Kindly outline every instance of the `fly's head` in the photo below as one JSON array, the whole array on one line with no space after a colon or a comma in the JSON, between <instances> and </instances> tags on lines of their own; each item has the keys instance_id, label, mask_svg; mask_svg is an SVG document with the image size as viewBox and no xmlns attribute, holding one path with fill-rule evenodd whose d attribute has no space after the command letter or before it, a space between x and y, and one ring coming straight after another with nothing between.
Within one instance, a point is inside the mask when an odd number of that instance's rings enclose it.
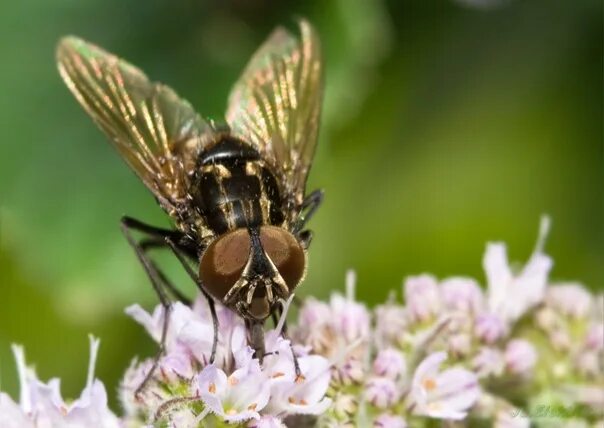
<instances>
[{"instance_id":1,"label":"fly's head","mask_svg":"<svg viewBox=\"0 0 604 428\"><path fill-rule=\"evenodd\" d=\"M306 265L306 254L303 246L291 232L278 226L262 226L257 228L242 228L226 233L211 243L201 258L199 275L205 289L214 297L249 321L264 321L274 310L280 299L287 299L303 278Z\"/></svg>"}]
</instances>

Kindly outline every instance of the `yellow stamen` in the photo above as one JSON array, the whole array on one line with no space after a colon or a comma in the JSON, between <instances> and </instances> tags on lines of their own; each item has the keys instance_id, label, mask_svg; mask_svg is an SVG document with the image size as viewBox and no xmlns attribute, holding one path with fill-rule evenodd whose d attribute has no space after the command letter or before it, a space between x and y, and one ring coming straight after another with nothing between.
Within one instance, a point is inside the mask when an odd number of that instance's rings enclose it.
<instances>
[{"instance_id":1,"label":"yellow stamen","mask_svg":"<svg viewBox=\"0 0 604 428\"><path fill-rule=\"evenodd\" d=\"M431 391L435 389L437 385L435 380L432 378L427 378L423 380L423 385L426 390Z\"/></svg>"}]
</instances>

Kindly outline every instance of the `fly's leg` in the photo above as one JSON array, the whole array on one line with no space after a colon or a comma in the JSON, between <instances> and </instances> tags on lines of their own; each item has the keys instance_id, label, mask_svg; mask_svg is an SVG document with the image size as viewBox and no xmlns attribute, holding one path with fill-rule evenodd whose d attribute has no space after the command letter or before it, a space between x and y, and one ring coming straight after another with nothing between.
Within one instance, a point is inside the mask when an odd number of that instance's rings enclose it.
<instances>
[{"instance_id":1,"label":"fly's leg","mask_svg":"<svg viewBox=\"0 0 604 428\"><path fill-rule=\"evenodd\" d=\"M255 292L258 284L257 281L253 281L249 286L246 298L246 302L248 306L251 305L253 298Z\"/></svg>"},{"instance_id":2,"label":"fly's leg","mask_svg":"<svg viewBox=\"0 0 604 428\"><path fill-rule=\"evenodd\" d=\"M300 209L300 214L297 220L292 229L292 232L295 234L299 233L306 225L311 218L319 207L323 200L324 194L323 190L317 189L305 198Z\"/></svg>"},{"instance_id":3,"label":"fly's leg","mask_svg":"<svg viewBox=\"0 0 604 428\"><path fill-rule=\"evenodd\" d=\"M216 354L218 341L218 332L219 324L216 312L214 300L207 292L204 288L198 275L194 272L189 263L185 258L182 251L170 237L165 237L165 242L170 248L176 257L182 265L189 276L193 281L207 301L212 318L213 326L213 340L212 349L209 362L211 364L214 362Z\"/></svg>"},{"instance_id":4,"label":"fly's leg","mask_svg":"<svg viewBox=\"0 0 604 428\"><path fill-rule=\"evenodd\" d=\"M164 316L162 328L161 339L158 353L151 368L135 391L135 397L139 397L142 391L153 375L159 363L159 360L165 352L165 343L169 322L169 317L171 306L169 298L166 292L165 276L161 275L155 265L148 257L141 245L135 240L131 233L131 229L140 230L131 224L126 217L121 220L121 229L128 242L135 252L150 280L164 310Z\"/></svg>"},{"instance_id":5,"label":"fly's leg","mask_svg":"<svg viewBox=\"0 0 604 428\"><path fill-rule=\"evenodd\" d=\"M223 298L223 304L227 305L228 306L231 302L237 293L250 283L249 282L247 278L243 277L242 277L232 286Z\"/></svg>"},{"instance_id":6,"label":"fly's leg","mask_svg":"<svg viewBox=\"0 0 604 428\"><path fill-rule=\"evenodd\" d=\"M174 298L188 306L192 306L192 300L188 297L183 294L165 275L162 270L157 267L153 260L149 260L161 278L164 284L166 289L171 293ZM152 249L157 249L166 248L166 244L165 239L153 238L145 239L139 241L140 248L146 253Z\"/></svg>"}]
</instances>

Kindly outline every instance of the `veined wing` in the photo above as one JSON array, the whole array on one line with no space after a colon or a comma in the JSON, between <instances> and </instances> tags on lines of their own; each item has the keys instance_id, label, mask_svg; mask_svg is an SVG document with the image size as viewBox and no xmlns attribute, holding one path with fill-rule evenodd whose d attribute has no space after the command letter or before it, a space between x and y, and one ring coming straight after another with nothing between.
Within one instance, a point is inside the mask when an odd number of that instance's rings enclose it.
<instances>
[{"instance_id":1,"label":"veined wing","mask_svg":"<svg viewBox=\"0 0 604 428\"><path fill-rule=\"evenodd\" d=\"M287 201L299 207L304 197L304 188L316 145L318 133L323 87L323 75L320 43L316 32L308 22L303 20L300 24L300 38L295 37L283 28L277 28L253 56L231 93L226 117L233 134L253 144L272 165L275 171L279 176Z\"/></svg>"},{"instance_id":2,"label":"veined wing","mask_svg":"<svg viewBox=\"0 0 604 428\"><path fill-rule=\"evenodd\" d=\"M170 88L159 83L151 82L142 71L96 46L74 37L66 37L59 42L56 55L60 74L68 87L87 112L108 137L128 164L153 193L167 212L173 215L178 204L184 201L189 184L187 173L194 165L197 154L202 148L212 130L208 124L204 122L187 101L182 99Z\"/></svg>"}]
</instances>

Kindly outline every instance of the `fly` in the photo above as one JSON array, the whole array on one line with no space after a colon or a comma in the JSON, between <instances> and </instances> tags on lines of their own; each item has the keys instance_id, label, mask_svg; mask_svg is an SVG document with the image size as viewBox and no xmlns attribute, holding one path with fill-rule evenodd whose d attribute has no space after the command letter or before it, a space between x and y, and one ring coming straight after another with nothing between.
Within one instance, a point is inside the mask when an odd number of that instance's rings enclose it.
<instances>
[{"instance_id":1,"label":"fly","mask_svg":"<svg viewBox=\"0 0 604 428\"><path fill-rule=\"evenodd\" d=\"M218 323L214 306L215 299L239 314L248 326L249 342L261 362L265 354L263 325L267 318L278 313L305 276L308 250L312 234L305 226L322 201L323 193L318 190L306 195L305 188L317 141L323 88L323 66L318 35L307 21L301 20L299 38L279 26L254 54L230 94L224 125L218 125L199 116L192 106L167 86L151 81L136 67L92 44L72 36L62 38L57 49L58 69L66 85L173 221L174 230L158 228L128 217L121 219L122 230L148 275L165 311L160 354L163 350L169 318L170 294L186 303L191 303L171 283L147 255L152 248L170 248L208 301L214 322L214 339L210 363L214 360L217 345ZM137 240L132 235L133 230L143 234L144 238ZM137 393L152 375L152 369Z\"/></svg>"}]
</instances>

